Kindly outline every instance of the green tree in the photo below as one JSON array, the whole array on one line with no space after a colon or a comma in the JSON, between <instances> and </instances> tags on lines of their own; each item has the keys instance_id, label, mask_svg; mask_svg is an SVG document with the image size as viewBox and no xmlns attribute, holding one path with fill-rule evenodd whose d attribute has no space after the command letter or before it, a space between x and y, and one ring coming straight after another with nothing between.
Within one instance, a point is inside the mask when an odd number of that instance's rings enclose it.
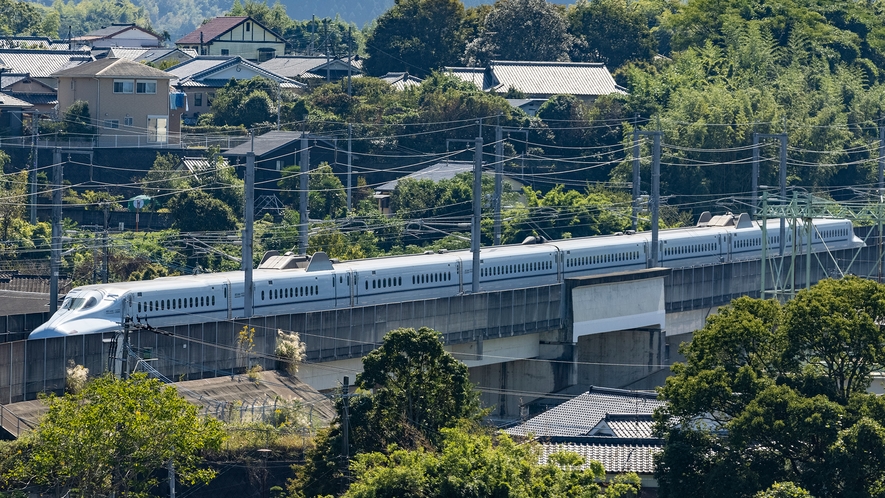
<instances>
[{"instance_id":1,"label":"green tree","mask_svg":"<svg viewBox=\"0 0 885 498\"><path fill-rule=\"evenodd\" d=\"M692 342L681 348L687 362L675 365L660 394L669 404L655 416L666 444L655 465L662 496L751 497L781 482L792 482L816 496L876 496L884 489L885 469L880 463L885 455L885 413L881 399L865 392L870 382L870 372L882 367L882 353L885 349L885 286L854 277L824 281L782 306L775 301L741 298L708 320L706 327L696 333ZM715 489L709 483L719 482Z\"/></svg>"},{"instance_id":2,"label":"green tree","mask_svg":"<svg viewBox=\"0 0 885 498\"><path fill-rule=\"evenodd\" d=\"M250 127L258 123L269 122L276 119L276 105L275 100L280 91L278 85L275 81L257 76L249 80L230 80L217 93L211 105L215 125L241 126Z\"/></svg>"},{"instance_id":3,"label":"green tree","mask_svg":"<svg viewBox=\"0 0 885 498\"><path fill-rule=\"evenodd\" d=\"M27 433L15 443L17 450L3 465L6 489L24 485L40 485L45 492L76 489L81 496L96 496L112 494L131 496L148 496L149 491L160 483L161 470L171 461L175 468L178 481L188 484L207 483L214 477L215 472L201 467L200 451L220 448L224 434L217 419L198 417L197 408L182 398L174 388L139 373L126 380L119 380L109 374L89 381L81 392L60 397L52 395L45 399L48 411L35 429Z\"/></svg>"},{"instance_id":4,"label":"green tree","mask_svg":"<svg viewBox=\"0 0 885 498\"><path fill-rule=\"evenodd\" d=\"M445 66L456 64L465 47L460 35L461 26L465 16L464 7L460 0L396 0L393 6L377 19L366 41L366 50L368 57L364 63L364 68L370 75L379 76L391 71L405 71L422 77Z\"/></svg>"},{"instance_id":5,"label":"green tree","mask_svg":"<svg viewBox=\"0 0 885 498\"><path fill-rule=\"evenodd\" d=\"M0 175L0 196L3 200L0 204L0 235L3 241L9 240L13 225L21 220L27 206L28 184L29 170L25 169L15 174L5 175ZM8 156L4 152L0 157L0 172L2 172L4 163L8 160Z\"/></svg>"},{"instance_id":6,"label":"green tree","mask_svg":"<svg viewBox=\"0 0 885 498\"><path fill-rule=\"evenodd\" d=\"M467 64L483 66L493 59L519 61L553 61L566 60L574 42L573 36L569 34L567 22L562 8L545 0L500 0L494 4L485 21L482 34L467 45L464 60Z\"/></svg>"},{"instance_id":7,"label":"green tree","mask_svg":"<svg viewBox=\"0 0 885 498\"><path fill-rule=\"evenodd\" d=\"M24 1L8 0L0 0L0 34L7 36L42 36L57 37L58 31L58 17L51 15L50 10L38 4ZM51 20L55 21L54 25Z\"/></svg>"},{"instance_id":8,"label":"green tree","mask_svg":"<svg viewBox=\"0 0 885 498\"><path fill-rule=\"evenodd\" d=\"M382 346L363 358L363 372L357 376L355 386L367 394L338 401L339 407L343 412L343 403L347 403L349 416L349 454L354 455L376 451L383 452L391 445L407 449L442 443L445 429L453 427L465 420L477 421L482 415L478 395L469 379L467 367L444 350L439 332L428 328L412 329L391 330L385 336ZM328 431L318 436L315 448L308 453L306 465L296 470L296 478L290 484L291 490L309 496L336 494L344 489L347 462L338 457L342 444L341 421L339 417Z\"/></svg>"},{"instance_id":9,"label":"green tree","mask_svg":"<svg viewBox=\"0 0 885 498\"><path fill-rule=\"evenodd\" d=\"M567 16L571 34L581 41L574 46L572 60L605 63L610 70L614 70L630 60L650 61L656 52L656 41L653 37L646 18L630 3L625 0L581 0L569 7Z\"/></svg>"},{"instance_id":10,"label":"green tree","mask_svg":"<svg viewBox=\"0 0 885 498\"><path fill-rule=\"evenodd\" d=\"M436 452L422 448L414 450L394 449L387 454L377 452L358 455L352 466L354 481L345 494L346 498L422 496L455 496L467 498L510 496L554 498L602 496L600 481L606 474L600 462L585 462L578 454L562 452L552 454L546 463L540 464L538 447L530 444L517 444L504 434L495 436L461 427L444 430L440 451ZM623 483L618 483L617 491L624 491ZM630 496L626 494L609 494L605 496Z\"/></svg>"},{"instance_id":11,"label":"green tree","mask_svg":"<svg viewBox=\"0 0 885 498\"><path fill-rule=\"evenodd\" d=\"M316 168L311 170L309 176L309 212L312 218L321 219L335 219L343 217L346 213L346 194L342 183L327 162L323 162Z\"/></svg>"},{"instance_id":12,"label":"green tree","mask_svg":"<svg viewBox=\"0 0 885 498\"><path fill-rule=\"evenodd\" d=\"M63 124L61 130L64 134L77 136L82 139L89 139L96 131L95 127L92 123L88 102L80 100L73 103L63 114Z\"/></svg>"},{"instance_id":13,"label":"green tree","mask_svg":"<svg viewBox=\"0 0 885 498\"><path fill-rule=\"evenodd\" d=\"M225 231L237 229L237 217L229 206L222 201L200 190L188 190L174 195L167 204L175 227L184 232L217 231Z\"/></svg>"}]
</instances>

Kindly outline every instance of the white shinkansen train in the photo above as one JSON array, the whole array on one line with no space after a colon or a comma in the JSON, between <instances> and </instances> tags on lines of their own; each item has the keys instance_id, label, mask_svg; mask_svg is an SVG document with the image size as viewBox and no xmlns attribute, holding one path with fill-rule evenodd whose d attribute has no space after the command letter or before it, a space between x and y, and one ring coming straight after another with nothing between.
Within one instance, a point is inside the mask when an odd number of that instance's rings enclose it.
<instances>
[{"instance_id":1,"label":"white shinkansen train","mask_svg":"<svg viewBox=\"0 0 885 498\"><path fill-rule=\"evenodd\" d=\"M309 258L269 253L253 273L253 311L255 315L285 314L444 297L472 292L472 254L467 250L338 262L330 261L323 252ZM90 285L72 289L52 318L29 335L30 340L119 330L125 316L159 327L237 318L244 315L244 271L158 278L153 280ZM480 291L504 290L559 283L569 277L648 268L649 263L651 232L620 234L482 248L480 266ZM761 227L746 214L715 216L704 213L696 227L659 231L659 266L676 268L761 258L763 244ZM812 252L863 247L848 220L814 219ZM776 252L779 246L780 220L767 221L768 248ZM786 251L806 251L807 236L798 235L794 245L791 229L787 229Z\"/></svg>"}]
</instances>

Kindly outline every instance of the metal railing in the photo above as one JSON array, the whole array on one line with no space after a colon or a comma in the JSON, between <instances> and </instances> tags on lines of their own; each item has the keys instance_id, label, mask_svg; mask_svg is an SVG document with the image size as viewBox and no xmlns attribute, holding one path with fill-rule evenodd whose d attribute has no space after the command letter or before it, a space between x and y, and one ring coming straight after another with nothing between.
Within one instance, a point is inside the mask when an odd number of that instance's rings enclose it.
<instances>
[{"instance_id":1,"label":"metal railing","mask_svg":"<svg viewBox=\"0 0 885 498\"><path fill-rule=\"evenodd\" d=\"M34 426L13 413L4 406L0 404L0 426L6 430L15 437L18 438L25 429L33 429Z\"/></svg>"},{"instance_id":2,"label":"metal railing","mask_svg":"<svg viewBox=\"0 0 885 498\"><path fill-rule=\"evenodd\" d=\"M37 139L36 144L37 148L62 148L68 150L104 148L146 148L177 149L218 147L224 150L232 148L244 143L250 138L246 136L208 135L201 134L169 133L162 142L146 134L103 134L89 137L79 136L45 136ZM27 148L34 146L31 136L9 137L0 138L0 148L6 147Z\"/></svg>"}]
</instances>

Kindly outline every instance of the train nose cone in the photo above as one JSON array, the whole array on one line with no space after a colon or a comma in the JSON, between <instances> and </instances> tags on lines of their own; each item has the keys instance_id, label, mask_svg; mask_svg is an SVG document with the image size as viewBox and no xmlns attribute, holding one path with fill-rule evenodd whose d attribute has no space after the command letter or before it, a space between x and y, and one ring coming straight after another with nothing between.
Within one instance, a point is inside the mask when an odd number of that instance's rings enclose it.
<instances>
[{"instance_id":1,"label":"train nose cone","mask_svg":"<svg viewBox=\"0 0 885 498\"><path fill-rule=\"evenodd\" d=\"M63 332L50 324L46 323L36 328L29 334L28 339L42 339L60 337L71 335L71 332Z\"/></svg>"}]
</instances>

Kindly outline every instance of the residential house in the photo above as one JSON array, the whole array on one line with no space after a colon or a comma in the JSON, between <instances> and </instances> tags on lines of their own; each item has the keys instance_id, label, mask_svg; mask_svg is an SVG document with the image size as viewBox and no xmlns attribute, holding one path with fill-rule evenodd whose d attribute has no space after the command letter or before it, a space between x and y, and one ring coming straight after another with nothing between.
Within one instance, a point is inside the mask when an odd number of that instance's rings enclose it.
<instances>
[{"instance_id":1,"label":"residential house","mask_svg":"<svg viewBox=\"0 0 885 498\"><path fill-rule=\"evenodd\" d=\"M32 105L28 102L24 101L0 92L0 136L21 136L23 133L24 112L32 109Z\"/></svg>"},{"instance_id":2,"label":"residential house","mask_svg":"<svg viewBox=\"0 0 885 498\"><path fill-rule=\"evenodd\" d=\"M76 44L93 48L122 47L161 47L164 40L162 36L151 31L133 24L113 24L90 32L84 35L72 38L71 42Z\"/></svg>"},{"instance_id":3,"label":"residential house","mask_svg":"<svg viewBox=\"0 0 885 498\"><path fill-rule=\"evenodd\" d=\"M66 40L53 40L47 37L31 36L12 36L0 39L0 48L35 50L72 50L72 44Z\"/></svg>"},{"instance_id":4,"label":"residential house","mask_svg":"<svg viewBox=\"0 0 885 498\"><path fill-rule=\"evenodd\" d=\"M177 137L180 130L180 111L171 112L169 82L174 76L158 69L125 59L113 59L108 58L58 71L53 75L58 78L58 99L60 113L80 99L88 103L93 122L97 126L99 138L118 140L124 136L124 143L168 143L170 135Z\"/></svg>"},{"instance_id":5,"label":"residential house","mask_svg":"<svg viewBox=\"0 0 885 498\"><path fill-rule=\"evenodd\" d=\"M285 53L285 39L259 22L249 17L225 16L212 19L178 40L175 44L178 48L196 50L200 56L238 56L251 61L263 62Z\"/></svg>"},{"instance_id":6,"label":"residential house","mask_svg":"<svg viewBox=\"0 0 885 498\"><path fill-rule=\"evenodd\" d=\"M401 91L407 88L420 85L424 80L409 74L408 72L389 72L379 78L389 83L394 89Z\"/></svg>"},{"instance_id":7,"label":"residential house","mask_svg":"<svg viewBox=\"0 0 885 498\"><path fill-rule=\"evenodd\" d=\"M211 102L215 97L215 92L226 84L232 79L239 80L247 80L257 76L263 77L276 81L279 85L280 92L299 93L305 89L306 85L281 76L239 56L234 57L202 56L187 61L166 70L173 77L172 86L178 90L188 93L188 109L183 117L186 124L195 124L199 115L210 111Z\"/></svg>"},{"instance_id":8,"label":"residential house","mask_svg":"<svg viewBox=\"0 0 885 498\"><path fill-rule=\"evenodd\" d=\"M614 474L636 472L642 480L642 496L657 496L657 482L654 476L654 456L662 451L663 441L652 434L652 413L658 408L664 406L665 402L658 400L655 392L595 387L590 387L579 395L552 408L504 431L512 436L522 438L531 437L539 442L541 450L540 461L545 464L551 454L561 451L575 452L585 458L585 467L590 460L601 461L610 479Z\"/></svg>"},{"instance_id":9,"label":"residential house","mask_svg":"<svg viewBox=\"0 0 885 498\"><path fill-rule=\"evenodd\" d=\"M94 61L94 59L89 52L65 50L33 50L11 49L0 49L0 66L4 67L6 72L28 74L30 78L41 82L53 88L57 88L57 82L53 74L58 71Z\"/></svg>"},{"instance_id":10,"label":"residential house","mask_svg":"<svg viewBox=\"0 0 885 498\"><path fill-rule=\"evenodd\" d=\"M234 164L245 165L247 154L251 152L255 154L255 167L256 205L279 205L279 201L270 199L276 197L279 190L277 183L282 177L281 173L284 168L300 163L301 141L302 133L289 131L270 131L220 154ZM330 141L315 138L311 138L308 146L314 149L310 156L310 164L314 167L323 162L328 162L335 170L337 154L333 151L334 143ZM323 147L313 147L318 141L323 142Z\"/></svg>"},{"instance_id":11,"label":"residential house","mask_svg":"<svg viewBox=\"0 0 885 498\"><path fill-rule=\"evenodd\" d=\"M4 72L0 74L0 91L8 95L27 102L31 104L34 110L44 115L54 115L58 101L56 88L31 77L29 73L8 73Z\"/></svg>"},{"instance_id":12,"label":"residential house","mask_svg":"<svg viewBox=\"0 0 885 498\"><path fill-rule=\"evenodd\" d=\"M178 48L157 48L147 49L135 48L115 47L108 50L105 56L112 58L120 58L132 60L136 62L149 64L155 67L162 65L177 65L181 63L197 57L197 53L189 49L185 50Z\"/></svg>"},{"instance_id":13,"label":"residential house","mask_svg":"<svg viewBox=\"0 0 885 498\"><path fill-rule=\"evenodd\" d=\"M474 171L475 165L473 161L464 161L446 160L432 165L394 180L385 183L377 187L373 196L378 202L379 210L384 214L389 216L393 214L390 208L390 198L401 179L428 180L435 182L452 179L459 174ZM503 181L510 184L511 190L520 191L524 185L505 175ZM484 169L484 174L493 175L494 171Z\"/></svg>"},{"instance_id":14,"label":"residential house","mask_svg":"<svg viewBox=\"0 0 885 498\"><path fill-rule=\"evenodd\" d=\"M288 78L312 84L313 83L321 84L330 81L339 81L349 76L354 77L362 75L361 62L358 58L352 59L349 65L347 59L335 58L328 58L324 56L301 56L287 55L273 58L260 64L262 68Z\"/></svg>"},{"instance_id":15,"label":"residential house","mask_svg":"<svg viewBox=\"0 0 885 498\"><path fill-rule=\"evenodd\" d=\"M536 111L539 103L559 94L571 94L589 103L601 95L624 94L626 90L618 85L603 63L560 62L508 61L491 61L486 68L454 67L446 67L445 71L454 76L475 85L483 91L504 95L511 91L523 94L524 98L511 104L532 112Z\"/></svg>"}]
</instances>

